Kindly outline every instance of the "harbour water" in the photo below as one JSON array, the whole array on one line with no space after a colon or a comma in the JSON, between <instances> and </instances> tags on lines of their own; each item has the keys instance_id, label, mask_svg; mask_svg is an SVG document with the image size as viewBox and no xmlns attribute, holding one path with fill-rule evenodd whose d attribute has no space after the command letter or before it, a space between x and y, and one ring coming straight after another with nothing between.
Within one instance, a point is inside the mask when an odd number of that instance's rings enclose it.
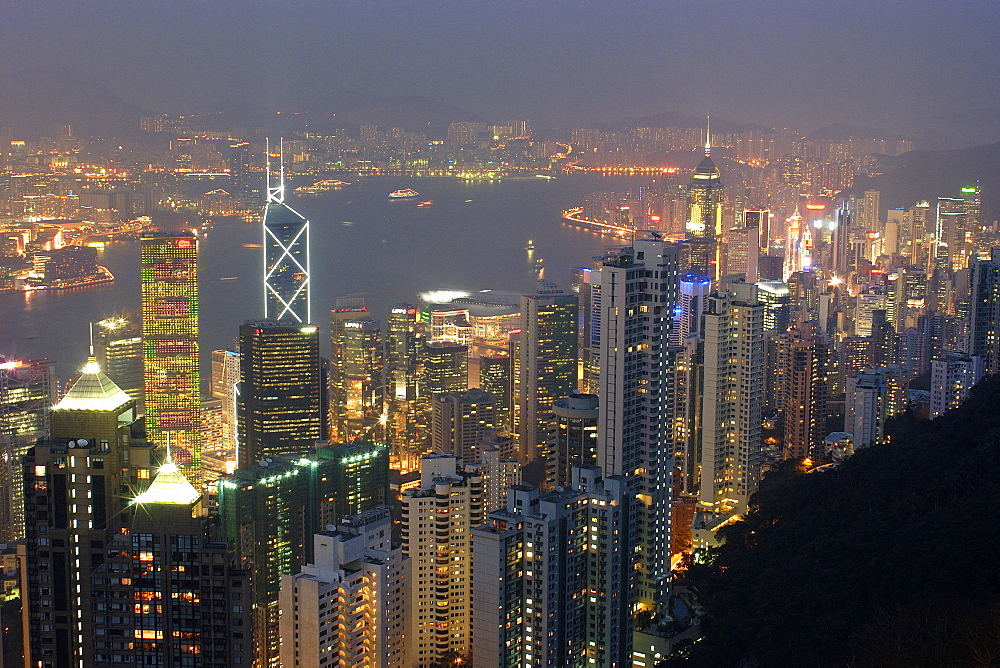
<instances>
[{"instance_id":1,"label":"harbour water","mask_svg":"<svg viewBox=\"0 0 1000 668\"><path fill-rule=\"evenodd\" d=\"M623 241L565 224L559 211L581 203L584 193L601 190L620 190L644 180L575 174L550 180L463 181L440 178L369 177L345 188L301 197L290 195L287 201L311 221L312 319L328 332L328 312L338 296L363 294L373 317L383 322L390 304L417 300L419 292L441 289L532 291L540 263L545 278L567 288L572 267L587 265L606 248L623 245ZM75 290L0 295L0 354L19 359L47 357L56 361L58 374L65 379L86 360L88 341L88 323L140 305L139 248L136 240L108 244L98 260L116 275L116 283ZM259 224L224 218L202 239L199 262L202 368L208 372L210 350L231 345L241 322L263 316L261 228ZM400 188L413 188L421 193L416 199L390 200L385 194ZM312 182L301 178L292 185ZM433 205L417 206L430 199ZM529 239L535 248L526 250Z\"/></svg>"}]
</instances>

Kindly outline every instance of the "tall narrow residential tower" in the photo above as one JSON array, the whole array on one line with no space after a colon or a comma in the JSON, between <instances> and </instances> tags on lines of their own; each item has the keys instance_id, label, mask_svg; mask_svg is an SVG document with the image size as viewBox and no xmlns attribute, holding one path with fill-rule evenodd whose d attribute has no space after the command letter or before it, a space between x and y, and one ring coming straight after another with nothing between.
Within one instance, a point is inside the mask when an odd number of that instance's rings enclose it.
<instances>
[{"instance_id":1,"label":"tall narrow residential tower","mask_svg":"<svg viewBox=\"0 0 1000 668\"><path fill-rule=\"evenodd\" d=\"M271 168L269 146L267 152L267 198L263 222L264 277L264 318L276 320L288 320L298 323L311 323L309 292L310 275L309 256L309 221L285 202L283 151L282 145L279 153L280 167L278 184L273 187L270 180Z\"/></svg>"}]
</instances>

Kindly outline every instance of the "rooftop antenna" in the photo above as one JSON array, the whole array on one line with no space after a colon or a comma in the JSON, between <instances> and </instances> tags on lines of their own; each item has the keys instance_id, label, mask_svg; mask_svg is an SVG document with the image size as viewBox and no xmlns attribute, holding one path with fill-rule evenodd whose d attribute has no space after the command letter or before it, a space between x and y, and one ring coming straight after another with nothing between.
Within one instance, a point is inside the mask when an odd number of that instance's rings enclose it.
<instances>
[{"instance_id":1,"label":"rooftop antenna","mask_svg":"<svg viewBox=\"0 0 1000 668\"><path fill-rule=\"evenodd\" d=\"M89 358L95 358L94 337L94 323L91 321L89 324L90 346L89 347Z\"/></svg>"},{"instance_id":2,"label":"rooftop antenna","mask_svg":"<svg viewBox=\"0 0 1000 668\"><path fill-rule=\"evenodd\" d=\"M283 202L284 196L284 185L285 173L283 155L283 136L279 140L279 150L280 172L280 177L278 199Z\"/></svg>"},{"instance_id":3,"label":"rooftop antenna","mask_svg":"<svg viewBox=\"0 0 1000 668\"><path fill-rule=\"evenodd\" d=\"M284 175L283 152L283 137L279 142L279 157L280 165L279 172L280 174L278 186L272 187L270 179L271 175L271 158L269 138L266 138L266 179L267 201L272 202L282 203L284 198Z\"/></svg>"},{"instance_id":4,"label":"rooftop antenna","mask_svg":"<svg viewBox=\"0 0 1000 668\"><path fill-rule=\"evenodd\" d=\"M711 152L710 133L710 116L707 116L706 133L706 138L705 145L704 149L706 157L709 157Z\"/></svg>"}]
</instances>

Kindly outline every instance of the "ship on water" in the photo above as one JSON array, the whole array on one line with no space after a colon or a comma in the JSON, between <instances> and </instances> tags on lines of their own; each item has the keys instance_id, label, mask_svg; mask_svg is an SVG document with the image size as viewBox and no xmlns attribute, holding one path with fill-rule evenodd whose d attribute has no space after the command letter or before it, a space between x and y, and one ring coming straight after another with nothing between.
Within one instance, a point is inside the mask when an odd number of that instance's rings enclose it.
<instances>
[{"instance_id":1,"label":"ship on water","mask_svg":"<svg viewBox=\"0 0 1000 668\"><path fill-rule=\"evenodd\" d=\"M312 185L296 187L294 192L297 194L316 194L328 191L334 189L339 189L352 184L345 181L335 179L318 181Z\"/></svg>"},{"instance_id":2,"label":"ship on water","mask_svg":"<svg viewBox=\"0 0 1000 668\"><path fill-rule=\"evenodd\" d=\"M408 188L406 189L401 189L393 191L387 194L387 197L394 199L404 199L415 198L421 194L417 191Z\"/></svg>"}]
</instances>

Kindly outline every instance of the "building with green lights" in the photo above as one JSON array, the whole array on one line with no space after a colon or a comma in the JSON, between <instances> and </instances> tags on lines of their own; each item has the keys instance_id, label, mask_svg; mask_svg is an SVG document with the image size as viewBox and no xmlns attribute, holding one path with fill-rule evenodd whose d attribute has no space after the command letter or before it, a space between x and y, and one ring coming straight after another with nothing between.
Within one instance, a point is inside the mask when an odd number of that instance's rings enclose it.
<instances>
[{"instance_id":1,"label":"building with green lights","mask_svg":"<svg viewBox=\"0 0 1000 668\"><path fill-rule=\"evenodd\" d=\"M150 442L163 448L169 444L178 462L190 468L195 484L200 484L201 448L200 438L201 428L200 374L199 361L198 244L196 236L189 232L171 233L144 233L141 239L142 327L146 416L146 427Z\"/></svg>"},{"instance_id":2,"label":"building with green lights","mask_svg":"<svg viewBox=\"0 0 1000 668\"><path fill-rule=\"evenodd\" d=\"M349 444L328 445L321 443L307 455L274 457L255 465L238 469L233 475L221 477L218 482L218 510L224 534L235 546L238 557L249 570L253 592L253 610L252 631L256 652L255 665L274 665L279 656L278 607L281 575L293 575L312 559L312 534L347 517L389 503L388 448L381 444L357 442Z\"/></svg>"}]
</instances>

